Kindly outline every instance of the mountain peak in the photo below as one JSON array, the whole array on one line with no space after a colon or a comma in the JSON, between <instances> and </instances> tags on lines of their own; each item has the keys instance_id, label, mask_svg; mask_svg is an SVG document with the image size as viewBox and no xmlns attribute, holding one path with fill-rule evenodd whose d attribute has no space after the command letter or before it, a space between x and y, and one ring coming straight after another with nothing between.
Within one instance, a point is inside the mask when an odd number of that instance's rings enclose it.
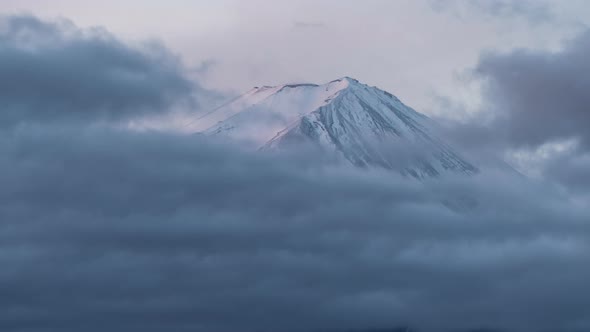
<instances>
[{"instance_id":1,"label":"mountain peak","mask_svg":"<svg viewBox=\"0 0 590 332\"><path fill-rule=\"evenodd\" d=\"M276 93L286 90L284 89L307 88L328 87L333 86L337 86L343 89L349 86L354 85L365 85L361 83L360 84L359 80L346 76L330 81L324 84L306 83L298 82L300 83L290 83L273 86L267 86L269 85L261 86L256 86L250 91L257 92L274 90L274 93Z\"/></svg>"},{"instance_id":2,"label":"mountain peak","mask_svg":"<svg viewBox=\"0 0 590 332\"><path fill-rule=\"evenodd\" d=\"M437 136L432 120L402 103L397 97L385 91L361 83L357 80L349 77L343 77L321 85L307 83L289 84L256 88L221 108L213 114L216 121L204 132L209 135L250 142L256 147L268 149L283 149L296 144L311 143L337 155L357 166L396 169L415 177L435 176L447 171L471 174L477 172L476 168L464 160Z\"/></svg>"},{"instance_id":3,"label":"mountain peak","mask_svg":"<svg viewBox=\"0 0 590 332\"><path fill-rule=\"evenodd\" d=\"M344 76L344 77L339 78L329 82L329 83L336 82L341 82L345 81L351 84L359 84L360 82L356 79L352 78L348 76Z\"/></svg>"}]
</instances>

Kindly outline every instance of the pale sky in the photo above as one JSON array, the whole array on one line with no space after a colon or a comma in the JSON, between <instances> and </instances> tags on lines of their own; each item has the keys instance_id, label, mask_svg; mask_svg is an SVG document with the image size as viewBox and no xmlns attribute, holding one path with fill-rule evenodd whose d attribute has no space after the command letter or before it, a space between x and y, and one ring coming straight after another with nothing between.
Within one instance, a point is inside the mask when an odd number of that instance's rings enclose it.
<instances>
[{"instance_id":1,"label":"pale sky","mask_svg":"<svg viewBox=\"0 0 590 332\"><path fill-rule=\"evenodd\" d=\"M564 39L570 38L590 23L590 6L585 0L553 1L465 0L366 0L362 1L344 0L219 0L213 1L189 0L103 0L99 2L72 0L1 0L0 12L7 14L27 12L49 19L59 17L68 18L81 27L102 26L126 41L159 40L180 56L194 72L193 76L204 86L237 94L257 85L272 85L295 82L321 83L343 76L352 76L369 85L374 85L394 93L406 103L425 113L440 111L436 96L450 96L468 103L477 104L477 94L464 83L483 51L507 51L515 48L556 49Z\"/></svg>"}]
</instances>

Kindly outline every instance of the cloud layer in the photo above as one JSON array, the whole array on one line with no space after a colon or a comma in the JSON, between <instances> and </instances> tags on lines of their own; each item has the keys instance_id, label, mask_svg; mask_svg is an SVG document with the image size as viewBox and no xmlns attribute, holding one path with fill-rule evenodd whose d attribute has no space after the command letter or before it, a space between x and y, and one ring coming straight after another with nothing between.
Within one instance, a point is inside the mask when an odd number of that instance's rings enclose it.
<instances>
[{"instance_id":1,"label":"cloud layer","mask_svg":"<svg viewBox=\"0 0 590 332\"><path fill-rule=\"evenodd\" d=\"M68 21L46 22L32 16L0 16L0 101L2 126L10 125L24 121L32 122L95 121L112 121L126 119L134 116L158 113L177 103L192 103L191 96L196 86L184 76L181 65L175 57L163 47L153 43L139 47L127 46L102 28L81 30Z\"/></svg>"},{"instance_id":2,"label":"cloud layer","mask_svg":"<svg viewBox=\"0 0 590 332\"><path fill-rule=\"evenodd\" d=\"M586 60L590 55L590 32L586 29L574 38L567 40L557 51L544 51L525 49L518 49L508 52L485 52L473 70L474 78L482 87L483 102L480 111L464 117L462 124L452 123L448 126L447 134L458 144L478 155L507 155L526 174L538 173L547 180L561 183L564 189L590 192L588 164L590 153L590 135L588 129L590 119L589 98L587 92L590 86L588 75L590 68ZM445 100L445 107L453 107L453 103Z\"/></svg>"},{"instance_id":3,"label":"cloud layer","mask_svg":"<svg viewBox=\"0 0 590 332\"><path fill-rule=\"evenodd\" d=\"M496 176L421 184L389 174L301 164L288 160L244 154L187 137L150 133L133 133L100 129L73 130L58 132L15 133L2 138L1 246L0 305L9 309L0 313L0 327L15 330L94 330L289 331L342 330L410 325L427 331L484 327L540 331L546 328L586 328L589 306L586 282L590 275L585 263L589 258L587 208L551 193L549 188ZM443 202L463 197L477 198L477 207L459 213L449 210Z\"/></svg>"},{"instance_id":4,"label":"cloud layer","mask_svg":"<svg viewBox=\"0 0 590 332\"><path fill-rule=\"evenodd\" d=\"M514 145L527 146L538 146L551 141L575 138L579 140L586 150L590 147L590 134L587 129L590 122L590 98L587 92L590 87L590 79L587 74L590 73L590 66L586 60L590 54L590 32L586 32L565 44L562 50L553 53L519 50L506 54L488 54L483 56L476 70L478 74L487 80L487 97L498 118L495 125L504 132Z\"/></svg>"}]
</instances>

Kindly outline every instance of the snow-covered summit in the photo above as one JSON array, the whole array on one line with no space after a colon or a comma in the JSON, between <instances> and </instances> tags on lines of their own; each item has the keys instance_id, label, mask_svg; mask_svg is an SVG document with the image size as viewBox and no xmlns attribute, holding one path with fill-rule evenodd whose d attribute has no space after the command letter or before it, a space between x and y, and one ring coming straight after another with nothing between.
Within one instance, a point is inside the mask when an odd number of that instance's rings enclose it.
<instances>
[{"instance_id":1,"label":"snow-covered summit","mask_svg":"<svg viewBox=\"0 0 590 332\"><path fill-rule=\"evenodd\" d=\"M349 77L345 77L320 85L306 83L256 87L204 117L204 121L209 122L208 128L202 132L209 135L250 142L256 147L271 150L288 149L295 145L311 143L337 155L357 166L394 169L419 178L438 175L444 172L475 173L477 169L446 144L436 133L436 125L431 119L407 106L391 93L361 83L357 80Z\"/></svg>"},{"instance_id":2,"label":"snow-covered summit","mask_svg":"<svg viewBox=\"0 0 590 332\"><path fill-rule=\"evenodd\" d=\"M301 84L287 84L275 86L265 86L255 87L237 98L199 119L196 130L224 137L250 142L255 145L262 146L279 132L301 117L326 104L341 91L349 87L350 79L344 78L321 85L305 83Z\"/></svg>"}]
</instances>

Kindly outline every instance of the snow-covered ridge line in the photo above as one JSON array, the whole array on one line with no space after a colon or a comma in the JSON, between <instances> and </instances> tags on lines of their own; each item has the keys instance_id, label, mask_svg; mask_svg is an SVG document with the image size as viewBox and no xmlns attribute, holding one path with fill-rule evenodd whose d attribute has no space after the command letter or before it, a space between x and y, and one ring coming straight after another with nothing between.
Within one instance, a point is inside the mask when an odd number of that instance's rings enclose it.
<instances>
[{"instance_id":1,"label":"snow-covered ridge line","mask_svg":"<svg viewBox=\"0 0 590 332\"><path fill-rule=\"evenodd\" d=\"M222 108L209 117L210 125L203 133L220 138L250 142L254 148L262 147L266 150L279 150L288 149L295 145L311 143L348 161L357 166L396 169L418 178L437 176L448 171L469 174L476 173L478 169L464 159L439 137L434 129L436 125L431 119L407 106L391 93L361 83L355 79L344 77L321 85L305 83L257 87Z\"/></svg>"}]
</instances>

